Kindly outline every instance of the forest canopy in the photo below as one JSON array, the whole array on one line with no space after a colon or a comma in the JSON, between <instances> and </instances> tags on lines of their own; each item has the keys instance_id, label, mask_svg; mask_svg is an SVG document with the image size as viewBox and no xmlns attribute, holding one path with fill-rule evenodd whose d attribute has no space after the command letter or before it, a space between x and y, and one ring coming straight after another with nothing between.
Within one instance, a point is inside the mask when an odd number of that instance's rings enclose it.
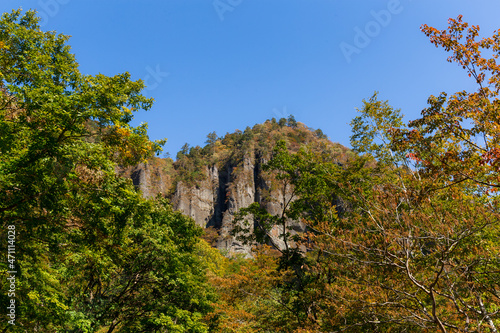
<instances>
[{"instance_id":1,"label":"forest canopy","mask_svg":"<svg viewBox=\"0 0 500 333\"><path fill-rule=\"evenodd\" d=\"M477 85L477 91L431 96L419 119L405 123L399 110L374 95L364 101L352 123L351 150L348 154L338 147L324 144L327 140L321 130L311 131L292 118L270 121L219 139L214 131L207 136L207 147L182 148L175 167L184 168L181 181L197 183L205 167L221 156L241 157L252 144L269 157L263 168L294 190L279 214L271 214L257 203L243 209L235 217L246 222L237 234L255 245L254 258L225 257L206 242L211 236L191 219L174 210L166 197L144 198L129 180L117 174L117 168L145 163L160 151L165 140L149 141L146 125L131 126L134 111L150 109L154 100L142 95L144 82L132 80L128 73L109 76L81 74L66 35L41 31L35 12L15 10L0 18L0 197L1 305L5 312L0 329L11 332L389 332L497 332L500 321L500 236L498 190L500 186L500 66L496 64L500 49L500 32L479 39L479 26L471 26L458 16L443 31L423 24L422 31L434 44L450 53L449 61L458 63ZM290 220L298 220L306 226L304 234L292 233ZM270 239L276 227L284 247L275 246ZM340 162L332 157L333 152L349 155Z\"/></svg>"},{"instance_id":2,"label":"forest canopy","mask_svg":"<svg viewBox=\"0 0 500 333\"><path fill-rule=\"evenodd\" d=\"M11 332L136 332L173 331L207 332L207 325L200 320L211 308L212 295L195 252L200 232L192 220L174 211L164 199L146 200L134 188L130 180L118 177L115 172L116 165L135 164L159 152L164 141L152 142L147 138L145 126L131 127L132 111L150 108L153 101L140 94L145 85L140 81L131 81L128 72L113 77L84 75L78 71L78 65L67 44L68 37L51 32L41 32L34 12L17 10L3 15L0 21L0 200L1 239L6 240L9 229L15 236L7 261L8 243L1 241L2 309L13 303L15 310L10 323L3 317L0 327ZM7 277L15 277L14 294L8 291L13 289Z\"/></svg>"},{"instance_id":3,"label":"forest canopy","mask_svg":"<svg viewBox=\"0 0 500 333\"><path fill-rule=\"evenodd\" d=\"M479 39L479 26L469 26L460 16L449 20L449 27L441 31L423 24L422 31L432 43L450 53L448 61L458 63L477 84L477 90L472 92L460 91L448 97L446 93L430 97L421 117L406 124L399 110L393 109L387 101L380 101L375 94L363 103L359 116L352 120L351 144L357 155L341 165L306 147L291 153L285 141L279 142L266 168L278 174L278 178L293 186L295 196L279 216L272 216L256 204L241 211L243 216L254 216L255 237L268 238L274 225L281 226L283 242L292 242L287 221L299 216L309 229L298 242L307 250L301 254L299 248L284 248L270 262L261 254L251 268L232 276L246 283L226 281L223 288L224 313L229 317L225 326L228 332L264 331L311 332L470 332L497 331L500 324L500 250L498 241L500 234L498 198L499 162L500 66L496 64L500 49L500 32L496 31L493 36ZM241 311L247 313L243 322Z\"/></svg>"}]
</instances>

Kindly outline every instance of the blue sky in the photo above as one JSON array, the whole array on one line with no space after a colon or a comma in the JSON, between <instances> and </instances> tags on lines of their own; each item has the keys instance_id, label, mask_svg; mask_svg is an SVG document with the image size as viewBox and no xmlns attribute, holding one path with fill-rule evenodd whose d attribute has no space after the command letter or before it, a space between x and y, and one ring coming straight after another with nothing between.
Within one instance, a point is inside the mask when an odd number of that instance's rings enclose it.
<instances>
[{"instance_id":1,"label":"blue sky","mask_svg":"<svg viewBox=\"0 0 500 333\"><path fill-rule=\"evenodd\" d=\"M313 128L320 128L335 142L349 146L350 121L356 114L356 109L376 91L393 106L401 109L407 120L418 117L430 95L474 89L473 82L461 68L446 61L447 55L443 50L435 48L420 30L422 23L441 29L446 28L448 18L462 14L467 22L480 26L483 35L489 35L500 26L500 2L460 0L448 1L404 0L363 1L347 0L139 0L2 0L0 8L3 12L18 8L39 10L44 30L54 30L72 36L69 42L83 73L112 75L127 71L136 79L144 79L149 86L143 93L156 101L151 111L136 113L134 123L148 122L150 139L169 138L165 148L173 157L185 142L191 145L203 145L209 132L215 131L220 135L260 123L273 117L278 118L293 114L297 120Z\"/></svg>"}]
</instances>

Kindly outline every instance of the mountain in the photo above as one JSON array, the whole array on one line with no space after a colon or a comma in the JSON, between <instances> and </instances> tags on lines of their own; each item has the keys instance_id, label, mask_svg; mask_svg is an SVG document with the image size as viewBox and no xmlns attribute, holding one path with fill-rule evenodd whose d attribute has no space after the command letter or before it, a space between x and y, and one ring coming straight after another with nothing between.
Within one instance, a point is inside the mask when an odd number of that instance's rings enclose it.
<instances>
[{"instance_id":1,"label":"mountain","mask_svg":"<svg viewBox=\"0 0 500 333\"><path fill-rule=\"evenodd\" d=\"M263 169L263 165L271 158L274 147L278 140L285 140L290 151L294 152L303 146L313 150L327 152L329 157L339 163L345 162L350 152L346 147L332 142L319 130L314 130L295 120L292 115L289 119L282 118L278 122L274 119L246 128L243 132L239 130L219 138L214 132L209 134L205 147L190 147L186 144L178 154L175 162L169 158L153 158L147 163L119 171L122 175L132 178L133 182L142 192L144 196L155 196L159 194L170 198L174 208L193 218L199 226L207 229L207 234L211 235L213 245L227 254L241 253L247 256L251 254L251 244L245 244L231 233L236 223L234 218L238 210L256 202L273 215L281 215L286 202L293 198L293 189L282 181L276 179L276 175ZM278 236L282 232L277 226L271 231L272 242L278 246L285 246ZM304 232L305 226L298 221L289 221L293 233Z\"/></svg>"}]
</instances>

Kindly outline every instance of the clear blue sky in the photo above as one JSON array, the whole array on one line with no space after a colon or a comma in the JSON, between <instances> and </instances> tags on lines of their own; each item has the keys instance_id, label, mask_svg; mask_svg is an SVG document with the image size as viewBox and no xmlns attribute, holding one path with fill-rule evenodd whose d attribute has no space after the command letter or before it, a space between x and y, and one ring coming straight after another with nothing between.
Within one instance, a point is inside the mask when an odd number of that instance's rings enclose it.
<instances>
[{"instance_id":1,"label":"clear blue sky","mask_svg":"<svg viewBox=\"0 0 500 333\"><path fill-rule=\"evenodd\" d=\"M145 79L149 87L144 94L157 100L151 111L135 113L135 123L148 122L150 139L169 138L165 148L173 157L186 141L191 145L203 145L208 133L214 131L219 135L259 123L271 118L293 114L297 120L313 128L321 128L333 141L349 145L350 128L349 123L364 100L379 90L381 99L388 99L391 105L402 110L408 120L418 117L429 95L474 88L473 83L457 65L446 62L447 55L443 50L435 48L419 30L424 23L441 29L446 27L448 18L462 14L467 22L480 25L482 34L489 35L500 26L500 4L498 0L482 1L460 0L449 1L405 0L362 1L346 0L129 0L1 0L2 13L16 8L37 9L43 19L43 29L56 31L72 36L70 43L83 73L112 75L127 71L136 79Z\"/></svg>"}]
</instances>

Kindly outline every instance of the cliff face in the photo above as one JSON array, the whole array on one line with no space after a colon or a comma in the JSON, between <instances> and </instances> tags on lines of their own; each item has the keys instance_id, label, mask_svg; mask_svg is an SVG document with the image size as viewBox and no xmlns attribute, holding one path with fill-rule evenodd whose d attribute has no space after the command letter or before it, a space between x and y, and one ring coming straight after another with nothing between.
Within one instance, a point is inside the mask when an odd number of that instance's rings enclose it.
<instances>
[{"instance_id":1,"label":"cliff face","mask_svg":"<svg viewBox=\"0 0 500 333\"><path fill-rule=\"evenodd\" d=\"M144 196L154 196L159 193L168 194L174 208L193 218L200 227L205 228L213 227L217 232L215 246L228 255L239 253L251 257L251 244L245 244L232 232L236 226L243 227L244 221L236 221L235 216L241 208L245 208L256 202L271 215L281 217L286 203L294 199L292 189L270 173L263 170L263 165L271 158L272 150L277 140L285 139L291 151L296 151L303 145L339 156L346 156L347 149L341 145L332 143L322 134L312 130L299 123L290 126L268 121L243 131L237 131L212 141L204 147L193 147L177 154L177 161L156 159L150 163L125 170L122 174L131 178L136 186L141 190ZM270 233L271 242L282 250L285 246L281 236L283 227L275 226ZM297 221L288 220L286 227L294 233L305 232L305 225ZM254 227L252 217L248 215L247 220L251 233Z\"/></svg>"},{"instance_id":2,"label":"cliff face","mask_svg":"<svg viewBox=\"0 0 500 333\"><path fill-rule=\"evenodd\" d=\"M253 155L244 157L240 163L229 162L220 169L213 165L204 169L207 178L193 186L188 186L181 181L177 185L172 200L174 208L193 218L201 228L214 227L219 233L216 247L229 254L240 253L250 255L252 245L243 243L230 233L238 222L234 220L235 215L241 208L245 208L255 202L260 203L271 215L281 215L285 201L291 198L292 192L290 188L283 188L275 185L279 183L273 176L263 171L261 167L264 161L261 157ZM271 233L274 243L284 249L284 244L280 237L281 229L276 226ZM305 230L304 225L298 222L290 221L296 231L300 232ZM251 232L253 227L252 222L249 220Z\"/></svg>"},{"instance_id":3,"label":"cliff face","mask_svg":"<svg viewBox=\"0 0 500 333\"><path fill-rule=\"evenodd\" d=\"M173 161L170 159L152 158L146 163L141 163L138 165L132 167L122 168L117 168L116 172L121 176L132 179L132 181L136 188L141 191L144 197L154 197L157 195L167 195L172 187L175 175L173 173Z\"/></svg>"}]
</instances>

